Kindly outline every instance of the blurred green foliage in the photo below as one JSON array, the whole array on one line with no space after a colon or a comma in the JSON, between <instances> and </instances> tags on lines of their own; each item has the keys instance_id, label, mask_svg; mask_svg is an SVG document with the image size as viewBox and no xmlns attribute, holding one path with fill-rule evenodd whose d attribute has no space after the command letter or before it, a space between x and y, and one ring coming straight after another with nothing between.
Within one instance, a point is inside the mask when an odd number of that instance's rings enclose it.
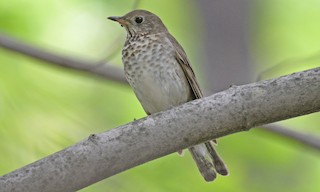
<instances>
[{"instance_id":1,"label":"blurred green foliage","mask_svg":"<svg viewBox=\"0 0 320 192\"><path fill-rule=\"evenodd\" d=\"M90 134L105 131L146 115L129 87L84 74L50 66L38 61L0 49L0 174L2 175L62 149L85 138ZM82 190L83 191L150 191L154 192L171 191L289 191L293 192L308 191L320 191L320 167L319 154L294 142L261 130L253 130L246 133L240 133L221 138L218 149L228 165L231 173L229 177L220 177L213 183L204 183L188 153L182 158L176 154L172 154L126 171ZM48 0L42 1L20 0L0 1L0 31L61 54L86 58L98 61L104 58L112 47L122 46L125 36L124 30L115 24L106 20L107 16L124 14L132 8L132 1L128 0L72 0L62 1ZM318 66L320 59L320 0L301 1L297 0L288 0L278 1L274 0L262 1L253 1L251 17L252 35L249 39L252 43L252 55L256 62L255 68L257 72L276 66L263 75L264 79ZM185 48L191 60L198 60L201 47L201 30L194 30L203 26L199 18L197 6L191 1L186 2L182 0L166 1L142 1L139 7L157 13ZM297 118L283 122L284 125L319 134L319 113ZM120 52L109 62L121 66ZM123 40L115 43L119 35Z\"/></svg>"}]
</instances>

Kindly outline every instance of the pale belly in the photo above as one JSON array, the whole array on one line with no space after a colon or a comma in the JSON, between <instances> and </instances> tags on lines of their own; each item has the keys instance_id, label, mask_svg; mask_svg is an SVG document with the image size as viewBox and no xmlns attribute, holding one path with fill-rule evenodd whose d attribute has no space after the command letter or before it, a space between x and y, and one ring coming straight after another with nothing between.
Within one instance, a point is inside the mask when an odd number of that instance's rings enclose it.
<instances>
[{"instance_id":1,"label":"pale belly","mask_svg":"<svg viewBox=\"0 0 320 192\"><path fill-rule=\"evenodd\" d=\"M191 90L189 85L186 79L180 79L176 72L172 70L166 71L158 71L158 75L148 72L144 72L141 77L130 83L136 95L144 109L148 114L152 114L161 111L166 110L186 102L192 99L191 96ZM179 75L184 75L183 73Z\"/></svg>"}]
</instances>

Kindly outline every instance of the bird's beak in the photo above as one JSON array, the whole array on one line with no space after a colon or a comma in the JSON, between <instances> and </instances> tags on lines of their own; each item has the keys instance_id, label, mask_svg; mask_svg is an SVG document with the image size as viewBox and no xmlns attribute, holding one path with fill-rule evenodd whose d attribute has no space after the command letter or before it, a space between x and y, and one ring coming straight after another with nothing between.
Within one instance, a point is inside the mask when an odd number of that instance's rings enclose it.
<instances>
[{"instance_id":1,"label":"bird's beak","mask_svg":"<svg viewBox=\"0 0 320 192\"><path fill-rule=\"evenodd\" d=\"M128 22L124 19L123 18L123 17L116 16L112 16L107 18L110 19L110 20L118 22L121 26L127 26L128 24Z\"/></svg>"}]
</instances>

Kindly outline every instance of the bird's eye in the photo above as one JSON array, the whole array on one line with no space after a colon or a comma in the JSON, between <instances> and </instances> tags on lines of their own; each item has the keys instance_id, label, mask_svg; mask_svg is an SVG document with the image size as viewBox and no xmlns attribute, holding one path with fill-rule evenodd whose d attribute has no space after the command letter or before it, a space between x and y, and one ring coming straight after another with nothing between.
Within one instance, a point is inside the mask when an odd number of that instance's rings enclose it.
<instances>
[{"instance_id":1,"label":"bird's eye","mask_svg":"<svg viewBox=\"0 0 320 192\"><path fill-rule=\"evenodd\" d=\"M139 16L135 18L135 22L138 23L142 23L143 22L143 18Z\"/></svg>"}]
</instances>

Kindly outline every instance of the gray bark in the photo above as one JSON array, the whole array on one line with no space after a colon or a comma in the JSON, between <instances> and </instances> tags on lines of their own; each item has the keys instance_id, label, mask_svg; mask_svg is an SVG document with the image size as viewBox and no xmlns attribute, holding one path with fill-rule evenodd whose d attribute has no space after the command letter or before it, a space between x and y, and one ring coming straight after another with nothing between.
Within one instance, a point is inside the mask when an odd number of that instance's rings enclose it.
<instances>
[{"instance_id":1,"label":"gray bark","mask_svg":"<svg viewBox=\"0 0 320 192\"><path fill-rule=\"evenodd\" d=\"M92 135L89 138L59 152L5 175L0 178L0 191L72 191L77 190L138 165L202 142L237 132L248 130L253 127L298 116L320 111L320 68L309 70L282 77L241 86L234 86L225 91L197 100L190 102L163 112L158 113L100 134Z\"/></svg>"}]
</instances>

